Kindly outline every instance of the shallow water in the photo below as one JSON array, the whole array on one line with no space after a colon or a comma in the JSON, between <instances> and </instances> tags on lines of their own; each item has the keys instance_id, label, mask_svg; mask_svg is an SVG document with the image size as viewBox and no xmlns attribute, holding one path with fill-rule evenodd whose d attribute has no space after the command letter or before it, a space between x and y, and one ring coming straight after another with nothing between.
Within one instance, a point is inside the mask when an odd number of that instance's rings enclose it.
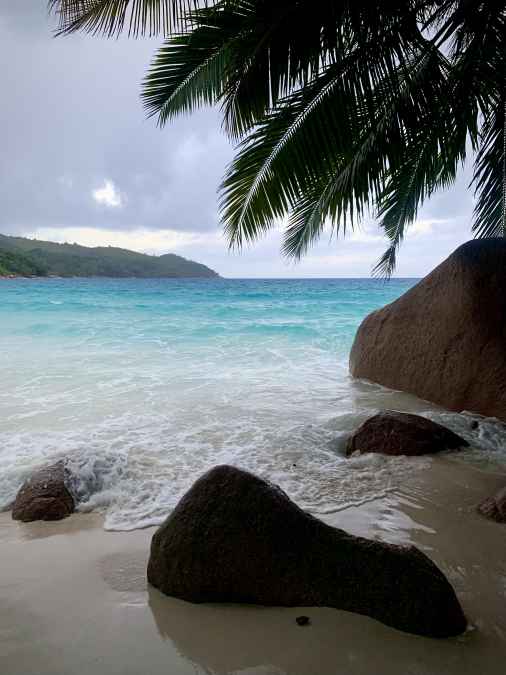
<instances>
[{"instance_id":1,"label":"shallow water","mask_svg":"<svg viewBox=\"0 0 506 675\"><path fill-rule=\"evenodd\" d=\"M503 526L484 519L475 512L475 502L504 484L504 478L464 462L456 464L449 455L435 457L427 470L412 472L384 497L322 517L325 521L358 535L421 547L453 584L468 620L468 631L455 638L439 640L402 633L365 616L323 607L266 607L225 604L194 604L168 597L147 585L146 568L153 528L111 535L101 529L102 519L98 514L79 514L55 523L17 523L7 514L0 514L0 544L2 551L2 582L0 591L0 661L4 672L10 675L80 675L84 673L128 675L239 675L477 675L503 675L506 644L506 542ZM297 615L309 615L311 624L301 629L296 623Z\"/></svg>"},{"instance_id":2,"label":"shallow water","mask_svg":"<svg viewBox=\"0 0 506 675\"><path fill-rule=\"evenodd\" d=\"M77 478L74 488L80 500L80 510L103 510L107 530L132 529L160 523L197 476L214 464L226 462L247 468L278 483L295 501L316 514L333 514L350 505L367 504L396 490L409 472L426 470L432 460L416 459L407 464L401 458L365 457L344 461L342 451L346 436L374 410L386 407L421 412L462 433L473 445L451 461L469 463L485 470L506 470L506 429L494 420L483 421L475 432L470 430L470 416L447 413L418 399L363 382L354 382L348 375L348 353L357 327L365 314L395 299L415 282L411 280L394 280L386 284L377 280L168 280L9 280L0 282L0 509L8 506L23 480L35 467L61 455L67 457Z\"/></svg>"}]
</instances>

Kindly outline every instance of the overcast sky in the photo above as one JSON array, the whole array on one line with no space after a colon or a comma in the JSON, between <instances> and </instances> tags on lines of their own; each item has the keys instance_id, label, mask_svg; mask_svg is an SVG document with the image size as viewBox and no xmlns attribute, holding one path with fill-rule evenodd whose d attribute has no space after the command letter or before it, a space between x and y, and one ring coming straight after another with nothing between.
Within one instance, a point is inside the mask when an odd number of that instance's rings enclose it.
<instances>
[{"instance_id":1,"label":"overcast sky","mask_svg":"<svg viewBox=\"0 0 506 675\"><path fill-rule=\"evenodd\" d=\"M239 254L228 251L218 219L216 190L234 151L221 131L219 113L209 108L158 130L154 120L147 120L139 98L140 81L156 49L159 40L110 40L82 35L54 39L55 18L47 15L45 0L0 0L0 51L2 58L0 124L2 139L0 153L0 229L2 233L81 243L87 245L114 245L152 253L173 252L203 262L224 276L245 277L367 276L387 244L374 223L368 222L345 240L323 239L300 264L289 263L281 256L279 231ZM472 196L467 187L470 175L464 175L455 188L432 199L420 214L400 252L397 276L422 276L451 253L456 246L470 238Z\"/></svg>"}]
</instances>

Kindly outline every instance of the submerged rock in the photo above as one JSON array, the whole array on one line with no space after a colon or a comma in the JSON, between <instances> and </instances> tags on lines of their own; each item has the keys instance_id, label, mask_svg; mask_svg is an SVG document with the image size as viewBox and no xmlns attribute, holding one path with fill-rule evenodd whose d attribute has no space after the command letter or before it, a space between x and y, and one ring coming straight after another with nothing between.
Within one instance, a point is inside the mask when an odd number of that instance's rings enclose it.
<instances>
[{"instance_id":1,"label":"submerged rock","mask_svg":"<svg viewBox=\"0 0 506 675\"><path fill-rule=\"evenodd\" d=\"M74 500L66 485L66 472L63 460L36 471L21 487L13 504L12 519L27 522L38 520L52 521L64 518L72 513L75 507Z\"/></svg>"},{"instance_id":2,"label":"submerged rock","mask_svg":"<svg viewBox=\"0 0 506 675\"><path fill-rule=\"evenodd\" d=\"M506 420L506 292L506 240L502 238L469 241L460 247L431 273L394 302L368 315L359 327L350 355L350 371L354 377L367 379L391 388L406 391L455 411L468 410Z\"/></svg>"},{"instance_id":3,"label":"submerged rock","mask_svg":"<svg viewBox=\"0 0 506 675\"><path fill-rule=\"evenodd\" d=\"M347 442L346 451L347 456L357 452L361 454L373 452L391 455L401 455L416 456L435 453L450 449L468 446L467 441L443 426L421 416L393 411L383 411L365 421L352 435Z\"/></svg>"},{"instance_id":4,"label":"submerged rock","mask_svg":"<svg viewBox=\"0 0 506 675\"><path fill-rule=\"evenodd\" d=\"M478 505L478 512L488 518L497 522L506 523L506 488L502 488L495 496L487 498Z\"/></svg>"},{"instance_id":5,"label":"submerged rock","mask_svg":"<svg viewBox=\"0 0 506 675\"><path fill-rule=\"evenodd\" d=\"M458 635L466 629L466 620L453 588L433 562L415 547L402 547L357 537L323 523L299 508L278 488L249 473L230 466L218 466L203 475L182 498L172 513L153 536L147 573L149 582L165 594L194 602L231 602L286 606L326 606L368 615L398 629L426 636L443 637Z\"/></svg>"},{"instance_id":6,"label":"submerged rock","mask_svg":"<svg viewBox=\"0 0 506 675\"><path fill-rule=\"evenodd\" d=\"M296 616L296 621L297 625L301 626L305 626L310 624L310 619L308 616L302 615L297 617Z\"/></svg>"}]
</instances>

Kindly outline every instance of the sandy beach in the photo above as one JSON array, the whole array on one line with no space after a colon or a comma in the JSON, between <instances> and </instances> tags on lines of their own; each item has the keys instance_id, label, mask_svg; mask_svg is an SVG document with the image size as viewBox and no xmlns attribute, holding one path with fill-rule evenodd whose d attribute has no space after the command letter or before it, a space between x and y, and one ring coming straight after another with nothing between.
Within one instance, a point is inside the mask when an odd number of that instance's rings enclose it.
<instances>
[{"instance_id":1,"label":"sandy beach","mask_svg":"<svg viewBox=\"0 0 506 675\"><path fill-rule=\"evenodd\" d=\"M398 632L369 618L328 608L274 608L222 605L194 605L163 596L145 583L145 569L153 528L125 533L105 532L98 514L77 514L59 523L18 524L12 521L8 512L0 515L0 538L2 551L0 634L2 675L142 674L253 673L264 675L359 674L412 675L503 673L506 648L506 535L505 527L487 521L473 512L476 502L506 483L506 476L482 471L446 457L434 458L428 470L414 474L402 490L394 489L387 497L333 514L327 521L357 534L419 546L443 569L455 587L472 628L460 639L430 640ZM294 620L300 613L310 616L311 626L299 627Z\"/></svg>"},{"instance_id":2,"label":"sandy beach","mask_svg":"<svg viewBox=\"0 0 506 675\"><path fill-rule=\"evenodd\" d=\"M0 196L0 675L506 675L506 1L348 2L205 0L0 0L0 46L5 61Z\"/></svg>"}]
</instances>

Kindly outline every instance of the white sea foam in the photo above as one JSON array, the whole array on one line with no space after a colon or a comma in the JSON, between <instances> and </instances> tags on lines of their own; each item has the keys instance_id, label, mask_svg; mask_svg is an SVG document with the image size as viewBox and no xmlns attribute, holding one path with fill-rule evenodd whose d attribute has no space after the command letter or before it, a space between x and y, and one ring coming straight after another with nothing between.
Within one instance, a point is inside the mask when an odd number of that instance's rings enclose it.
<instances>
[{"instance_id":1,"label":"white sea foam","mask_svg":"<svg viewBox=\"0 0 506 675\"><path fill-rule=\"evenodd\" d=\"M52 432L11 434L9 439L1 438L4 450L0 474L0 504L5 507L11 501L24 478L36 467L59 457L66 457L74 479L72 486L82 511L97 510L106 513L105 528L113 530L125 530L160 524L185 491L202 472L219 463L230 463L250 470L278 484L301 506L316 514L327 514L383 496L401 486L412 471L422 471L431 465L428 458L410 459L372 455L344 459L342 452L345 440L350 431L375 410L371 408L329 417L315 423L283 424L265 421L239 410L226 412L218 408L206 415L201 413L192 427L176 428L173 423L156 414L145 414L142 420L128 413L85 428ZM417 410L462 434L473 446L468 450L450 455L456 461L470 461L484 468L492 466L506 470L505 429L501 423L487 419L481 421L477 430L470 430L470 416ZM379 403L388 403L388 392L378 389Z\"/></svg>"},{"instance_id":2,"label":"white sea foam","mask_svg":"<svg viewBox=\"0 0 506 675\"><path fill-rule=\"evenodd\" d=\"M468 450L450 455L454 461L469 462L481 469L506 470L506 429L498 420L481 419L477 429L471 429L472 415L447 413L413 397L349 378L347 370L348 347L361 316L375 306L358 282L350 283L342 298L334 300L336 286L328 285L270 287L262 285L246 294L233 284L209 289L194 286L189 299L187 287L145 286L131 282L110 286L73 283L71 292L64 281L42 285L27 309L17 314L0 313L0 365L3 377L0 399L0 508L8 507L24 479L37 467L64 456L74 477L72 485L81 509L104 512L106 529L127 530L161 523L196 478L215 464L230 463L250 470L280 485L298 504L316 514L327 514L383 496L403 485L410 472L426 470L432 460L371 456L344 458L344 443L353 429L377 409L390 408L421 413L452 428L472 444ZM65 307L54 307L43 298L49 293ZM377 305L389 299L380 286Z\"/></svg>"}]
</instances>

